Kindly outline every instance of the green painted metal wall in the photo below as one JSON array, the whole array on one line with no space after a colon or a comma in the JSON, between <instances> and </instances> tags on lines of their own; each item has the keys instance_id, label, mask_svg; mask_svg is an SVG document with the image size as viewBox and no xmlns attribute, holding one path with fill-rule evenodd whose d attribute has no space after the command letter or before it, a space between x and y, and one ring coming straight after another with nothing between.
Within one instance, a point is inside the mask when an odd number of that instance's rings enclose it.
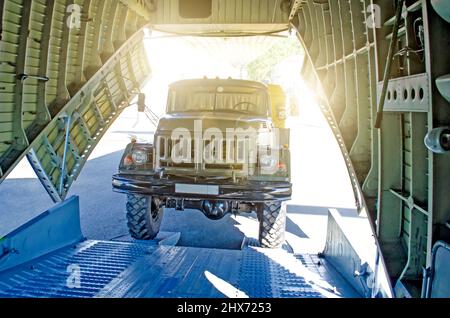
<instances>
[{"instance_id":1,"label":"green painted metal wall","mask_svg":"<svg viewBox=\"0 0 450 318\"><path fill-rule=\"evenodd\" d=\"M64 198L68 189L104 132L138 91L150 72L142 41L144 26L148 23L149 6L143 1L99 0L5 0L0 2L1 11L0 86L0 176L2 181L23 156L27 156L53 200L58 201ZM70 123L70 133L66 141L66 123Z\"/></svg>"},{"instance_id":2,"label":"green painted metal wall","mask_svg":"<svg viewBox=\"0 0 450 318\"><path fill-rule=\"evenodd\" d=\"M366 204L374 221L385 260L398 295L420 295L423 268L429 266L432 246L438 239L449 240L450 234L446 224L450 219L450 197L444 184L449 175L450 159L448 154L437 155L432 153L425 147L424 138L432 128L448 125L450 104L438 93L435 82L437 78L450 72L449 45L449 24L435 12L429 1L405 1L388 89L381 129L376 129L374 125L394 21L396 1L350 1L346 0L328 1L314 1L310 0L301 5L293 21L310 56L302 73L313 85L324 90L324 113L333 128L347 160L356 195L361 187L364 200L360 200L360 205Z\"/></svg>"}]
</instances>

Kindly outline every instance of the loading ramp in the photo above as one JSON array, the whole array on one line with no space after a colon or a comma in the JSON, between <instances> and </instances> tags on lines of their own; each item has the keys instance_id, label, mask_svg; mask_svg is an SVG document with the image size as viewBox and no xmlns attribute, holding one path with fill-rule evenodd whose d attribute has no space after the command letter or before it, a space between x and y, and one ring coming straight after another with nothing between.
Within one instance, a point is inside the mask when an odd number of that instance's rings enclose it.
<instances>
[{"instance_id":1,"label":"loading ramp","mask_svg":"<svg viewBox=\"0 0 450 318\"><path fill-rule=\"evenodd\" d=\"M263 249L258 247L255 239L245 238L240 250L177 246L177 233L163 233L153 241L104 241L86 240L82 237L78 217L78 197L73 197L6 236L1 242L3 253L0 259L0 297L34 297L79 298L96 297L119 298L124 297L143 298L217 298L221 297L280 298L314 298L361 297L325 259L309 254L294 254L289 248L277 249ZM29 237L36 238L32 242Z\"/></svg>"}]
</instances>

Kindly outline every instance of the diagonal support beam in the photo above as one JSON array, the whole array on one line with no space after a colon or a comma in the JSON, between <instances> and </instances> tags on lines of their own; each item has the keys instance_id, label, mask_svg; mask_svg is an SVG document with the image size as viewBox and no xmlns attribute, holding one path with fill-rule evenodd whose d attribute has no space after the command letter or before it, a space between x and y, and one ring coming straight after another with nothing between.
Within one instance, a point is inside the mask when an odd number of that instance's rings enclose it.
<instances>
[{"instance_id":1,"label":"diagonal support beam","mask_svg":"<svg viewBox=\"0 0 450 318\"><path fill-rule=\"evenodd\" d=\"M69 190L71 185L78 176L91 153L106 131L132 99L137 92L133 92L135 88L119 87L113 92L105 84L108 80L119 81L120 75L116 73L117 65L126 63L130 61L130 67L127 74L138 83L145 83L146 72L139 72L140 76L133 72L141 65L147 65L145 52L142 41L144 34L141 30L121 47L105 64L81 89L64 107L31 145L32 153L27 157L54 202L63 201ZM45 138L53 149L58 149L60 162L56 161L49 156L49 152L36 151L46 145ZM137 52L137 58L132 61L129 58L133 52ZM116 104L113 100L112 95L120 96ZM99 98L108 105L98 105ZM104 100L104 93L108 97Z\"/></svg>"},{"instance_id":2,"label":"diagonal support beam","mask_svg":"<svg viewBox=\"0 0 450 318\"><path fill-rule=\"evenodd\" d=\"M99 2L98 3L97 13L93 21L94 25L94 35L92 39L92 56L93 60L92 60L90 65L85 65L84 76L88 79L92 77L98 69L102 66L102 62L99 51L100 51L99 44L100 44L102 25L105 8L105 0L95 0Z\"/></svg>"},{"instance_id":3,"label":"diagonal support beam","mask_svg":"<svg viewBox=\"0 0 450 318\"><path fill-rule=\"evenodd\" d=\"M0 41L2 40L3 30L3 14L4 10L5 0L0 0ZM0 168L0 172L1 174L1 170Z\"/></svg>"},{"instance_id":4,"label":"diagonal support beam","mask_svg":"<svg viewBox=\"0 0 450 318\"><path fill-rule=\"evenodd\" d=\"M77 62L78 67L76 68L75 83L72 84L75 85L74 90L79 88L85 83L86 79L84 75L85 63L86 56L85 53L87 49L88 41L88 37L87 33L88 25L91 19L89 16L92 2L92 0L86 0L82 9L81 23L80 27L79 34Z\"/></svg>"},{"instance_id":5,"label":"diagonal support beam","mask_svg":"<svg viewBox=\"0 0 450 318\"><path fill-rule=\"evenodd\" d=\"M57 96L53 110L55 107L57 112L61 105L67 102L70 97L69 91L67 87L67 77L68 61L68 57L70 49L70 38L72 30L68 27L67 23L65 23L63 28L64 30L61 42L61 45L59 53L60 57L58 72L57 85ZM64 22L69 18L70 12L66 12L64 18ZM70 0L67 4L69 6L74 4L74 0Z\"/></svg>"},{"instance_id":6,"label":"diagonal support beam","mask_svg":"<svg viewBox=\"0 0 450 318\"><path fill-rule=\"evenodd\" d=\"M45 11L45 17L42 38L44 40L41 47L39 61L39 74L44 77L48 72L49 53L50 49L51 38L51 31L54 18L55 4L55 0L48 0L47 5ZM51 120L51 116L49 111L47 107L46 94L46 81L38 81L37 102L37 111L35 124L39 127L46 124ZM36 130L38 131L41 129L32 128L32 133Z\"/></svg>"},{"instance_id":7,"label":"diagonal support beam","mask_svg":"<svg viewBox=\"0 0 450 318\"><path fill-rule=\"evenodd\" d=\"M14 162L17 163L32 149L38 149L42 143L42 138L49 135L58 125L60 118L63 114L71 114L82 109L80 108L93 109L92 104L88 96L92 94L98 86L104 82L106 75L115 73L118 63L129 55L131 51L138 49L143 49L142 42L144 35L143 29L141 29L118 49L114 54L83 86L62 108L43 129L29 145L22 149L20 153L14 157ZM114 93L115 96L122 96L122 101L117 101L119 109L110 122L111 124L118 116L125 105L127 105L133 96L122 87L119 92ZM6 165L7 169L3 169L3 174L1 177L0 182L4 180L9 173L13 170L15 164ZM142 61L133 61L133 63L147 63L146 59ZM91 149L93 148L100 138L96 138ZM46 186L49 193L58 187L55 187L51 189ZM58 197L58 190L56 194L52 194L52 198ZM146 78L141 78L139 82L143 82ZM119 81L119 78L116 74L116 80ZM44 174L41 178L46 178ZM34 158L33 153L30 157ZM89 127L85 126L86 130Z\"/></svg>"},{"instance_id":8,"label":"diagonal support beam","mask_svg":"<svg viewBox=\"0 0 450 318\"><path fill-rule=\"evenodd\" d=\"M64 119L65 129L65 134L64 149L61 168L59 184L59 189L58 187L60 197L64 196L63 195L64 186L67 173L66 170L67 159L67 155L69 147L70 137L70 132L72 121L72 117L71 115L67 115Z\"/></svg>"},{"instance_id":9,"label":"diagonal support beam","mask_svg":"<svg viewBox=\"0 0 450 318\"><path fill-rule=\"evenodd\" d=\"M24 1L19 40L19 54L17 59L16 70L17 74L16 81L16 88L14 98L15 105L14 112L13 130L14 140L12 147L16 150L22 149L28 145L28 142L25 131L23 127L23 107L24 75L25 73L27 53L29 28L31 15L31 1Z\"/></svg>"}]
</instances>

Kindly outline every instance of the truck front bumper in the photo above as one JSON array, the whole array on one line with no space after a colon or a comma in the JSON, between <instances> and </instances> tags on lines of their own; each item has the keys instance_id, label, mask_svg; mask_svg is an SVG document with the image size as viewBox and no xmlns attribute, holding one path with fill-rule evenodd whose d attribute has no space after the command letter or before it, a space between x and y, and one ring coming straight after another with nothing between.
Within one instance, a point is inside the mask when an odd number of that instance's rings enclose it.
<instances>
[{"instance_id":1,"label":"truck front bumper","mask_svg":"<svg viewBox=\"0 0 450 318\"><path fill-rule=\"evenodd\" d=\"M115 174L112 179L113 191L121 193L127 193L165 197L191 199L243 201L257 201L290 200L292 192L292 184L289 182L283 182L255 181L251 180L235 183L222 180L213 180L207 179L195 182L181 178L160 179L152 176L143 175ZM213 189L213 191L203 191L203 189ZM191 193L189 189L194 189Z\"/></svg>"}]
</instances>

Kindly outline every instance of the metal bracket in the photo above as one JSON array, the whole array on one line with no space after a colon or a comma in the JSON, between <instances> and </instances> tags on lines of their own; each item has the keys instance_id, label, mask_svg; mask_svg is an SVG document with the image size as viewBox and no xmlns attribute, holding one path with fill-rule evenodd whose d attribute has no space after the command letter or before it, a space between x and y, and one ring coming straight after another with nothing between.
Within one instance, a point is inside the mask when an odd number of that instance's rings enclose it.
<instances>
[{"instance_id":1,"label":"metal bracket","mask_svg":"<svg viewBox=\"0 0 450 318\"><path fill-rule=\"evenodd\" d=\"M72 115L64 117L64 121L66 129L65 139L64 146L64 150L62 162L60 178L59 189L59 193L61 197L63 197L64 185L65 178L66 174L67 156L67 152L69 147L70 137L70 133L71 123Z\"/></svg>"},{"instance_id":2,"label":"metal bracket","mask_svg":"<svg viewBox=\"0 0 450 318\"><path fill-rule=\"evenodd\" d=\"M432 275L432 272L430 267L426 268L423 268L423 281L422 285L421 298L429 298L429 282Z\"/></svg>"},{"instance_id":3,"label":"metal bracket","mask_svg":"<svg viewBox=\"0 0 450 318\"><path fill-rule=\"evenodd\" d=\"M380 130L381 126L382 120L389 80L391 73L391 68L395 52L394 52L397 41L400 21L402 18L403 7L406 0L397 0L397 6L394 23L392 31L392 35L387 56L387 61L385 67L382 85L379 100L375 122L374 127Z\"/></svg>"},{"instance_id":4,"label":"metal bracket","mask_svg":"<svg viewBox=\"0 0 450 318\"><path fill-rule=\"evenodd\" d=\"M19 74L18 73L17 78L22 82L28 79L35 79L39 81L42 81L47 82L51 79L49 77L45 76L32 75L24 74Z\"/></svg>"},{"instance_id":5,"label":"metal bracket","mask_svg":"<svg viewBox=\"0 0 450 318\"><path fill-rule=\"evenodd\" d=\"M49 140L47 136L44 136L42 139L42 143L47 149L47 150L51 157L51 163L55 169L56 168L59 167L61 164L62 159L61 158L56 152Z\"/></svg>"},{"instance_id":6,"label":"metal bracket","mask_svg":"<svg viewBox=\"0 0 450 318\"><path fill-rule=\"evenodd\" d=\"M398 78L389 80L387 87L387 97L384 104L383 112L428 112L430 101L429 79L428 75L425 73L416 75ZM381 91L383 87L383 83L379 83L378 86L379 95L381 95Z\"/></svg>"},{"instance_id":7,"label":"metal bracket","mask_svg":"<svg viewBox=\"0 0 450 318\"><path fill-rule=\"evenodd\" d=\"M58 192L49 176L44 168L41 163L34 149L31 149L27 154L27 158L36 174L53 201L54 202L61 202L62 198L60 197Z\"/></svg>"}]
</instances>

